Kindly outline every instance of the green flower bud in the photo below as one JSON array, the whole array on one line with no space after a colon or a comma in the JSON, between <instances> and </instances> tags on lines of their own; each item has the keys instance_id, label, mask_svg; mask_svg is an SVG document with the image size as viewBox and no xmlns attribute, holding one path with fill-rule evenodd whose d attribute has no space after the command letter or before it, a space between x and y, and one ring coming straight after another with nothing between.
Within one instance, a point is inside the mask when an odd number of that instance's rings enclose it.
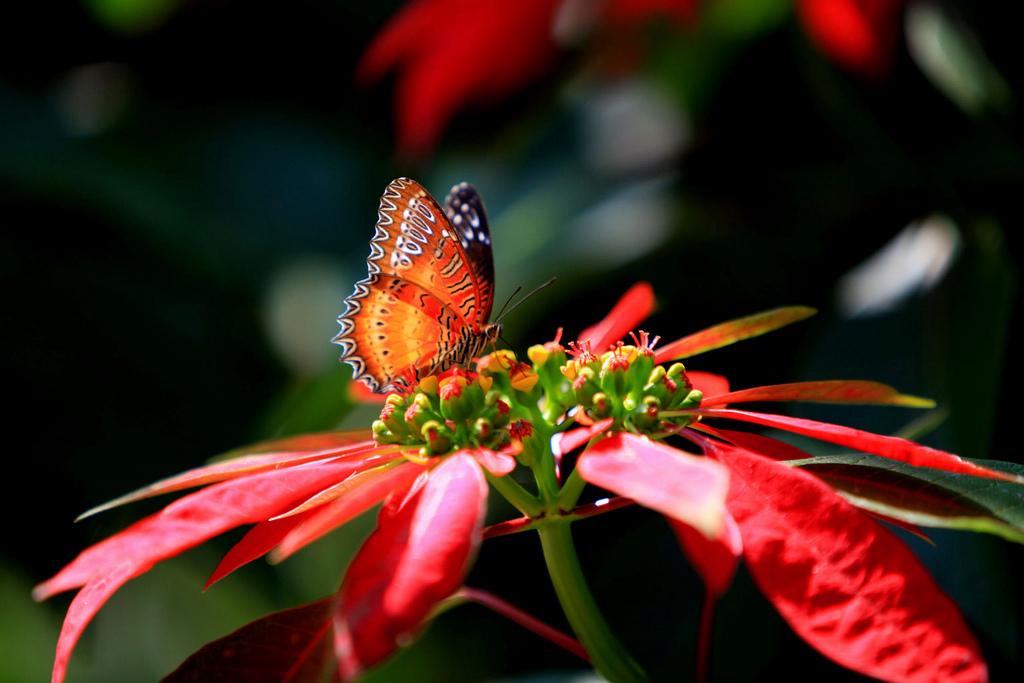
<instances>
[{"instance_id":1,"label":"green flower bud","mask_svg":"<svg viewBox=\"0 0 1024 683\"><path fill-rule=\"evenodd\" d=\"M425 423L420 431L427 444L425 448L433 455L443 454L448 452L452 449L453 436L452 432L448 426L436 420L430 420Z\"/></svg>"}]
</instances>

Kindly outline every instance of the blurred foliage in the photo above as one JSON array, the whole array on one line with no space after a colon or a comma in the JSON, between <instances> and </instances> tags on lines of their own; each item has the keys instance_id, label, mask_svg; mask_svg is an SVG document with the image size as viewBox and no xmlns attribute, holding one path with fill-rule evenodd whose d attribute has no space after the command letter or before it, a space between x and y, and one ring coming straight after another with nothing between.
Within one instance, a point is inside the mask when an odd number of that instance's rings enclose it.
<instances>
[{"instance_id":1,"label":"blurred foliage","mask_svg":"<svg viewBox=\"0 0 1024 683\"><path fill-rule=\"evenodd\" d=\"M0 681L40 680L48 669L67 597L34 606L27 592L88 545L158 507L146 502L73 525L74 516L90 507L249 441L297 432L368 425L374 411L353 408L331 339L352 283L363 276L380 191L393 176L412 175L439 196L461 179L475 184L488 204L496 248L498 299L557 275L559 280L509 316L505 335L519 352L564 328L570 336L601 316L631 283L651 280L663 308L645 327L667 341L716 322L781 305L806 303L823 311L817 320L693 360L692 367L728 374L736 388L803 379L865 378L936 398L952 415L925 442L971 457L1024 462L1012 430L1021 338L1015 326L1024 152L1018 99L1024 82L1015 29L998 4L911 3L894 66L887 78L866 82L839 69L813 47L785 1L751 0L709 3L707 15L693 27L649 26L635 71L611 74L585 68L585 52L571 53L549 81L491 108L457 116L432 160L413 166L395 161L389 82L359 90L349 84L359 54L400 3L86 0L11 4L0 21L0 279L6 295L0 363L9 380L7 530L0 558L0 651ZM268 612L330 593L371 522L369 516L276 568L257 562L201 596L199 587L233 537L180 557L126 587L90 626L72 661L70 680L154 680L203 643ZM611 622L632 625L622 636L658 679L689 675L700 589L663 522L639 510L576 525L582 556ZM572 658L491 614L470 606L442 616L421 641L368 680L479 680L580 667ZM1010 582L1024 567L1020 546L943 531L934 548L909 540L966 612L985 646L996 679L1020 666L1023 596ZM854 680L797 640L742 575L722 604L712 659L718 680L792 679L795 660L809 679ZM938 214L955 224L959 245L949 269L875 315L847 315L837 303L836 282L913 222ZM533 538L489 540L469 581L562 626ZM909 410L808 407L797 414L893 433L916 417Z\"/></svg>"}]
</instances>

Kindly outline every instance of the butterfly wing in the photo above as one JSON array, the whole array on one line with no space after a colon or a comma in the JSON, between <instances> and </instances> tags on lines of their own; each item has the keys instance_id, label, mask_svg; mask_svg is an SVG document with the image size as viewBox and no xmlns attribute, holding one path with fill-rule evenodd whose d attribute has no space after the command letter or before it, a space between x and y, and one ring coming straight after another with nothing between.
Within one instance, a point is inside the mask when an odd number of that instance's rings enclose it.
<instances>
[{"instance_id":1,"label":"butterfly wing","mask_svg":"<svg viewBox=\"0 0 1024 683\"><path fill-rule=\"evenodd\" d=\"M453 210L465 227L459 232L435 200L416 182L402 177L390 183L382 197L368 263L369 274L346 300L346 312L338 318L342 331L332 340L343 348L341 360L353 367L355 379L363 380L372 391L405 390L419 379L463 361L466 348L473 348L491 309L493 282L488 279L482 288L476 272L487 273L478 263L492 263L489 233L483 218L485 240L469 238L465 226L479 225L482 205L474 190ZM472 247L475 261L471 260L464 243ZM488 272L493 279L493 264Z\"/></svg>"},{"instance_id":2,"label":"butterfly wing","mask_svg":"<svg viewBox=\"0 0 1024 683\"><path fill-rule=\"evenodd\" d=\"M493 289L495 274L492 245L487 214L481 197L474 187L465 182L453 187L445 201L445 212L456 231L469 262L478 287L478 305L482 315L480 322L484 323L489 320L493 305Z\"/></svg>"}]
</instances>

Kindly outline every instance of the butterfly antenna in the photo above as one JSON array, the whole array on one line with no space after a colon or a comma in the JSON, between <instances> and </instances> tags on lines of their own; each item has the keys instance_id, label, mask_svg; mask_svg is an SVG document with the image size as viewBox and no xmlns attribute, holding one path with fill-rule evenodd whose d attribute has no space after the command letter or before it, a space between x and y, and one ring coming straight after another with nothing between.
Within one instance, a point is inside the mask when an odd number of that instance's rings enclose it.
<instances>
[{"instance_id":1,"label":"butterfly antenna","mask_svg":"<svg viewBox=\"0 0 1024 683\"><path fill-rule=\"evenodd\" d=\"M504 305L503 305L495 319L495 322L500 321L504 317L505 311L512 299L521 291L522 287L521 284L510 296Z\"/></svg>"},{"instance_id":2,"label":"butterfly antenna","mask_svg":"<svg viewBox=\"0 0 1024 683\"><path fill-rule=\"evenodd\" d=\"M496 323L502 320L505 315L509 314L522 303L527 300L541 290L547 287L556 281L557 277L552 277L551 279L537 287L532 291L506 310L511 301L522 288L522 286L518 287L509 298L505 305L503 306L495 320Z\"/></svg>"}]
</instances>

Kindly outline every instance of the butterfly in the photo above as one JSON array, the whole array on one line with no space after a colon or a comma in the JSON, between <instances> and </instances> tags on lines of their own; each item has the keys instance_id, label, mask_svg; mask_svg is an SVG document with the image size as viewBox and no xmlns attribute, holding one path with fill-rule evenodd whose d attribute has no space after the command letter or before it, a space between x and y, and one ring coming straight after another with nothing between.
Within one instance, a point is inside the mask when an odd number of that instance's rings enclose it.
<instances>
[{"instance_id":1,"label":"butterfly","mask_svg":"<svg viewBox=\"0 0 1024 683\"><path fill-rule=\"evenodd\" d=\"M391 181L381 198L375 236L371 239L367 278L356 283L354 291L346 300L346 311L337 319L342 328L332 341L342 347L341 361L353 367L353 378L364 382L375 393L406 392L421 379L467 363L499 338L501 323L488 323L493 305L494 269L490 231L483 203L475 188L464 182L453 187L442 207L419 183L405 177Z\"/></svg>"}]
</instances>

